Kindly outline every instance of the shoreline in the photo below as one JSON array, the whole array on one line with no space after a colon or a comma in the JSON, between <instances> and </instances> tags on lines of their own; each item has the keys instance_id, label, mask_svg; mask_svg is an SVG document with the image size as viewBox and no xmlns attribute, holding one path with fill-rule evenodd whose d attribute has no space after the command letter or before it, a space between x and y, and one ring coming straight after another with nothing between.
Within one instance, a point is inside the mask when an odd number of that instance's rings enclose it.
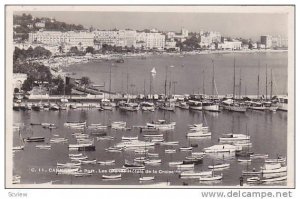
<instances>
[{"instance_id":1,"label":"shoreline","mask_svg":"<svg viewBox=\"0 0 300 199\"><path fill-rule=\"evenodd\" d=\"M112 61L117 62L124 59L136 58L145 59L155 56L178 56L180 57L196 55L211 55L209 54L219 55L235 53L241 54L254 53L281 53L288 52L288 50L269 50L271 49L266 50L239 50L233 51L223 50L203 51L181 52L174 52L170 53L166 52L156 52L134 53L129 53L123 54L125 53L103 54L90 54L83 56L56 57L53 57L49 59L35 60L32 62L39 62L50 68L50 69L57 68L56 70L60 72L64 72L59 70L62 68L66 68L70 66L85 63L95 62L108 61Z\"/></svg>"}]
</instances>

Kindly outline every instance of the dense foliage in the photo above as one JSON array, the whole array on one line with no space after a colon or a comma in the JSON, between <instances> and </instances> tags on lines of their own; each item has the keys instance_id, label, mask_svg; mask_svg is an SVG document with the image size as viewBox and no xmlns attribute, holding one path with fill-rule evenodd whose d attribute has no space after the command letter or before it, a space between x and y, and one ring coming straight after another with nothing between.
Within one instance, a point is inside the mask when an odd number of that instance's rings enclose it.
<instances>
[{"instance_id":1,"label":"dense foliage","mask_svg":"<svg viewBox=\"0 0 300 199\"><path fill-rule=\"evenodd\" d=\"M14 39L17 40L23 41L27 39L28 39L28 33L33 31L37 31L42 27L38 27L37 28L36 23L40 22L44 22L45 24L44 30L63 31L69 31L84 30L84 28L82 25L68 24L64 22L60 22L55 20L56 19L44 18L37 18L32 17L32 15L23 13L25 14L19 15L15 15L13 16L14 34Z\"/></svg>"},{"instance_id":2,"label":"dense foliage","mask_svg":"<svg viewBox=\"0 0 300 199\"><path fill-rule=\"evenodd\" d=\"M38 46L34 48L30 47L26 50L24 49L20 49L17 47L16 46L14 52L13 56L13 60L14 62L19 61L23 61L27 59L44 58L49 58L51 56L51 52L43 47Z\"/></svg>"}]
</instances>

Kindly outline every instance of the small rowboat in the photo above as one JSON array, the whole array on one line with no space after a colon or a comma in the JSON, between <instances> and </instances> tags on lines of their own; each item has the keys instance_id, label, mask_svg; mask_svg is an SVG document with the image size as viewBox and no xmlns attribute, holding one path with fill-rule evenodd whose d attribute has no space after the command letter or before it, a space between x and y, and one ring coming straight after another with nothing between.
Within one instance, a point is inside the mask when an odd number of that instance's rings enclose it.
<instances>
[{"instance_id":1,"label":"small rowboat","mask_svg":"<svg viewBox=\"0 0 300 199\"><path fill-rule=\"evenodd\" d=\"M92 174L92 172L84 172L78 171L76 172L75 172L72 174L76 177L82 177L91 176Z\"/></svg>"},{"instance_id":2,"label":"small rowboat","mask_svg":"<svg viewBox=\"0 0 300 199\"><path fill-rule=\"evenodd\" d=\"M16 146L12 148L14 152L15 151L24 150L24 146Z\"/></svg>"},{"instance_id":3,"label":"small rowboat","mask_svg":"<svg viewBox=\"0 0 300 199\"><path fill-rule=\"evenodd\" d=\"M174 146L179 144L179 142L177 141L172 141L168 142L161 142L160 145L169 146Z\"/></svg>"},{"instance_id":4,"label":"small rowboat","mask_svg":"<svg viewBox=\"0 0 300 199\"><path fill-rule=\"evenodd\" d=\"M193 169L194 168L194 164L180 164L182 165L177 165L177 168L180 169Z\"/></svg>"},{"instance_id":5,"label":"small rowboat","mask_svg":"<svg viewBox=\"0 0 300 199\"><path fill-rule=\"evenodd\" d=\"M105 161L98 161L97 163L101 165L114 165L115 164L115 160L107 160Z\"/></svg>"},{"instance_id":6,"label":"small rowboat","mask_svg":"<svg viewBox=\"0 0 300 199\"><path fill-rule=\"evenodd\" d=\"M138 136L132 137L128 137L122 136L122 140L138 140Z\"/></svg>"},{"instance_id":7,"label":"small rowboat","mask_svg":"<svg viewBox=\"0 0 300 199\"><path fill-rule=\"evenodd\" d=\"M105 150L105 151L110 152L122 152L123 148L114 147L110 147L106 149Z\"/></svg>"},{"instance_id":8,"label":"small rowboat","mask_svg":"<svg viewBox=\"0 0 300 199\"><path fill-rule=\"evenodd\" d=\"M254 154L250 155L250 158L253 159L260 159L258 158L263 159L264 159L268 158L268 154Z\"/></svg>"},{"instance_id":9,"label":"small rowboat","mask_svg":"<svg viewBox=\"0 0 300 199\"><path fill-rule=\"evenodd\" d=\"M80 163L83 164L96 164L96 159L94 160L80 160Z\"/></svg>"},{"instance_id":10,"label":"small rowboat","mask_svg":"<svg viewBox=\"0 0 300 199\"><path fill-rule=\"evenodd\" d=\"M139 178L139 181L151 181L155 179L155 177L154 176L151 176L147 177L143 177Z\"/></svg>"},{"instance_id":11,"label":"small rowboat","mask_svg":"<svg viewBox=\"0 0 300 199\"><path fill-rule=\"evenodd\" d=\"M121 177L121 174L114 174L110 175L102 175L102 178L105 179L121 179L122 175Z\"/></svg>"},{"instance_id":12,"label":"small rowboat","mask_svg":"<svg viewBox=\"0 0 300 199\"><path fill-rule=\"evenodd\" d=\"M191 156L192 155L194 157L201 156L201 157L207 154L204 152L192 152Z\"/></svg>"},{"instance_id":13,"label":"small rowboat","mask_svg":"<svg viewBox=\"0 0 300 199\"><path fill-rule=\"evenodd\" d=\"M173 166L182 165L183 163L183 161L176 161L174 162L169 162L169 166Z\"/></svg>"},{"instance_id":14,"label":"small rowboat","mask_svg":"<svg viewBox=\"0 0 300 199\"><path fill-rule=\"evenodd\" d=\"M243 163L248 163L252 161L251 159L237 159L238 162Z\"/></svg>"},{"instance_id":15,"label":"small rowboat","mask_svg":"<svg viewBox=\"0 0 300 199\"><path fill-rule=\"evenodd\" d=\"M287 176L281 176L283 177L278 177L274 178L266 179L261 180L262 183L269 183L283 181L287 180Z\"/></svg>"},{"instance_id":16,"label":"small rowboat","mask_svg":"<svg viewBox=\"0 0 300 199\"><path fill-rule=\"evenodd\" d=\"M148 153L148 151L150 150L146 149L136 149L134 152L137 154L143 154ZM148 155L149 155L150 154L148 154Z\"/></svg>"},{"instance_id":17,"label":"small rowboat","mask_svg":"<svg viewBox=\"0 0 300 199\"><path fill-rule=\"evenodd\" d=\"M70 157L71 160L84 160L88 158L87 156L80 156L76 157Z\"/></svg>"},{"instance_id":18,"label":"small rowboat","mask_svg":"<svg viewBox=\"0 0 300 199\"><path fill-rule=\"evenodd\" d=\"M68 163L57 163L57 166L60 167L77 167L81 166L81 163L80 162L76 163L70 162Z\"/></svg>"},{"instance_id":19,"label":"small rowboat","mask_svg":"<svg viewBox=\"0 0 300 199\"><path fill-rule=\"evenodd\" d=\"M37 145L34 147L41 149L49 149L47 150L51 149L51 145Z\"/></svg>"},{"instance_id":20,"label":"small rowboat","mask_svg":"<svg viewBox=\"0 0 300 199\"><path fill-rule=\"evenodd\" d=\"M260 178L256 176L254 177L247 178L247 183L252 184L256 183L254 184L259 183L260 183Z\"/></svg>"},{"instance_id":21,"label":"small rowboat","mask_svg":"<svg viewBox=\"0 0 300 199\"><path fill-rule=\"evenodd\" d=\"M265 159L265 163L282 163L286 162L286 158L280 157L276 159Z\"/></svg>"},{"instance_id":22,"label":"small rowboat","mask_svg":"<svg viewBox=\"0 0 300 199\"><path fill-rule=\"evenodd\" d=\"M103 136L101 137L97 137L97 141L102 140L114 140L114 137L110 136Z\"/></svg>"},{"instance_id":23,"label":"small rowboat","mask_svg":"<svg viewBox=\"0 0 300 199\"><path fill-rule=\"evenodd\" d=\"M78 154L69 154L69 157L79 157L83 155L82 153Z\"/></svg>"},{"instance_id":24,"label":"small rowboat","mask_svg":"<svg viewBox=\"0 0 300 199\"><path fill-rule=\"evenodd\" d=\"M146 134L142 136L147 137L157 137L155 138L159 137L163 137L163 134Z\"/></svg>"},{"instance_id":25,"label":"small rowboat","mask_svg":"<svg viewBox=\"0 0 300 199\"><path fill-rule=\"evenodd\" d=\"M156 159L154 160L148 160L143 163L146 165L154 165L161 164L162 160L161 162L161 159Z\"/></svg>"},{"instance_id":26,"label":"small rowboat","mask_svg":"<svg viewBox=\"0 0 300 199\"><path fill-rule=\"evenodd\" d=\"M180 147L180 151L189 151L193 149L193 147Z\"/></svg>"},{"instance_id":27,"label":"small rowboat","mask_svg":"<svg viewBox=\"0 0 300 199\"><path fill-rule=\"evenodd\" d=\"M157 153L148 153L148 156L151 157L159 157L159 154Z\"/></svg>"},{"instance_id":28,"label":"small rowboat","mask_svg":"<svg viewBox=\"0 0 300 199\"><path fill-rule=\"evenodd\" d=\"M202 176L212 176L213 172L211 171L203 171L199 172L189 171L185 171L183 172L179 175L181 179L182 178L198 178Z\"/></svg>"},{"instance_id":29,"label":"small rowboat","mask_svg":"<svg viewBox=\"0 0 300 199\"><path fill-rule=\"evenodd\" d=\"M166 148L165 153L176 153L176 149L167 149Z\"/></svg>"},{"instance_id":30,"label":"small rowboat","mask_svg":"<svg viewBox=\"0 0 300 199\"><path fill-rule=\"evenodd\" d=\"M223 174L219 175L213 175L209 176L199 177L199 180L202 181L212 181L221 180L223 178Z\"/></svg>"},{"instance_id":31,"label":"small rowboat","mask_svg":"<svg viewBox=\"0 0 300 199\"><path fill-rule=\"evenodd\" d=\"M230 166L230 164L229 163L225 163L223 164L209 165L208 168L211 169L218 169L229 168Z\"/></svg>"}]
</instances>

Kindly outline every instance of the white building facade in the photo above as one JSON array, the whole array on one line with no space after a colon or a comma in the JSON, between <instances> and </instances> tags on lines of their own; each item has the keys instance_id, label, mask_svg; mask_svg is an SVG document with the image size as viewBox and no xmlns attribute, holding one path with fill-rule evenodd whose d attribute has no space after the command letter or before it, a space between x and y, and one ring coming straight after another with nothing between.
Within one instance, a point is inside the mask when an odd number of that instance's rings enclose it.
<instances>
[{"instance_id":1,"label":"white building facade","mask_svg":"<svg viewBox=\"0 0 300 199\"><path fill-rule=\"evenodd\" d=\"M78 32L70 31L66 32L54 31L39 31L37 32L29 33L29 37L28 39L29 43L40 43L50 45L59 45L63 44L73 46L78 46L82 47L93 46L94 44L94 36L92 33L86 32Z\"/></svg>"}]
</instances>

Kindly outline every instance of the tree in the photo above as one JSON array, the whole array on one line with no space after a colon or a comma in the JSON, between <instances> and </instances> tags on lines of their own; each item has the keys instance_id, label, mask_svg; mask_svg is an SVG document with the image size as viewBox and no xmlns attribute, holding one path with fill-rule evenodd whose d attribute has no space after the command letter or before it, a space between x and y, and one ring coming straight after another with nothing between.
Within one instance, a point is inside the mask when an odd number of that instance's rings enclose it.
<instances>
[{"instance_id":1,"label":"tree","mask_svg":"<svg viewBox=\"0 0 300 199\"><path fill-rule=\"evenodd\" d=\"M19 93L19 88L14 88L14 93Z\"/></svg>"},{"instance_id":2,"label":"tree","mask_svg":"<svg viewBox=\"0 0 300 199\"><path fill-rule=\"evenodd\" d=\"M90 85L91 81L89 77L85 76L83 76L80 81L81 81L81 84L84 85L84 86L86 90L86 87Z\"/></svg>"},{"instance_id":3,"label":"tree","mask_svg":"<svg viewBox=\"0 0 300 199\"><path fill-rule=\"evenodd\" d=\"M31 91L33 87L34 79L32 77L28 77L23 83L23 84L21 88L23 91L28 92L26 91Z\"/></svg>"},{"instance_id":4,"label":"tree","mask_svg":"<svg viewBox=\"0 0 300 199\"><path fill-rule=\"evenodd\" d=\"M92 46L88 46L85 51L87 52L85 53L89 53L94 54L94 48Z\"/></svg>"}]
</instances>

